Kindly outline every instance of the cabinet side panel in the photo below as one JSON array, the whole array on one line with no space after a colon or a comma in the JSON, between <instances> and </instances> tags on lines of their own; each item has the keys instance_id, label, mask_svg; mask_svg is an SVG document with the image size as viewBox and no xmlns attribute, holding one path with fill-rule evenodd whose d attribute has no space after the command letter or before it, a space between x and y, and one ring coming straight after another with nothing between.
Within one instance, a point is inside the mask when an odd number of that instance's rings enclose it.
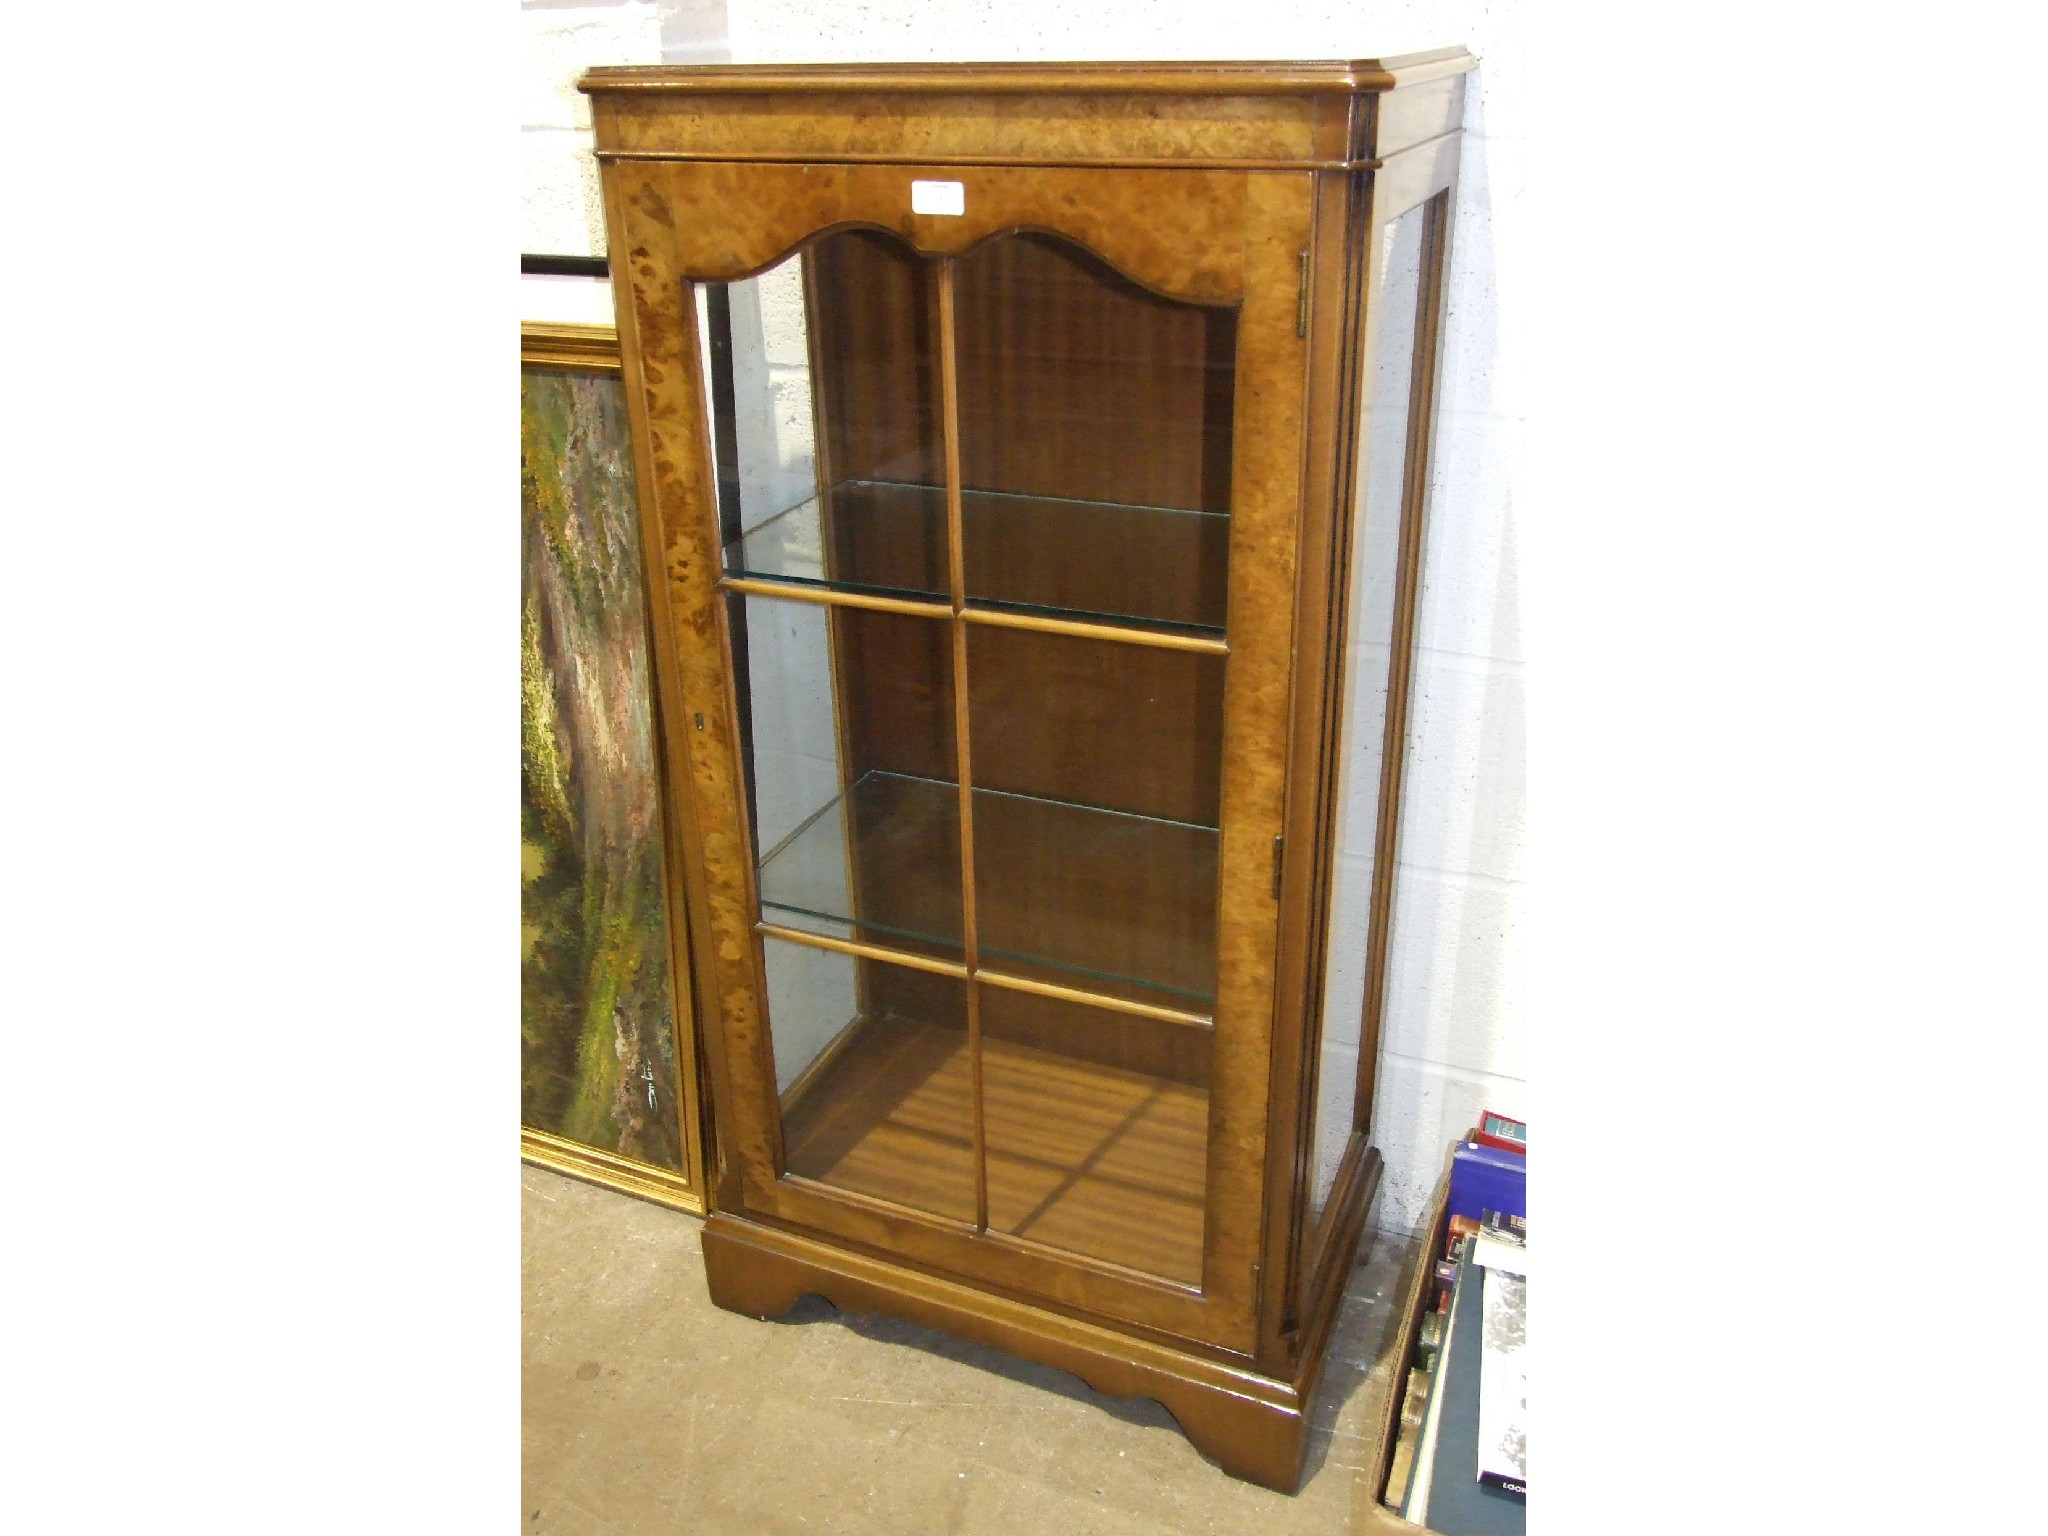
<instances>
[{"instance_id":1,"label":"cabinet side panel","mask_svg":"<svg viewBox=\"0 0 2048 1536\"><path fill-rule=\"evenodd\" d=\"M1369 933L1379 866L1381 797L1389 748L1397 609L1404 558L1404 482L1411 465L1407 445L1417 368L1418 306L1423 293L1424 209L1418 207L1385 227L1373 250L1374 314L1363 393L1357 489L1341 539L1343 646L1330 660L1336 676L1336 740L1326 861L1327 899L1320 998L1311 998L1316 1067L1306 1220L1318 1226L1358 1122L1361 1047L1367 1010Z\"/></svg>"},{"instance_id":2,"label":"cabinet side panel","mask_svg":"<svg viewBox=\"0 0 2048 1536\"><path fill-rule=\"evenodd\" d=\"M1456 183L1456 138L1451 138L1448 166L1437 156L1439 172L1422 204L1413 205L1403 217L1419 217L1422 229L1414 356L1413 400L1407 424L1406 473L1402 489L1402 549L1389 678L1371 945L1367 960L1366 1007L1360 1049L1358 1101L1368 1115L1375 1095L1401 833L1413 661L1437 421L1437 398Z\"/></svg>"},{"instance_id":3,"label":"cabinet side panel","mask_svg":"<svg viewBox=\"0 0 2048 1536\"><path fill-rule=\"evenodd\" d=\"M1372 157L1382 159L1461 127L1463 115L1465 76L1461 74L1400 89L1377 97L1374 142L1371 148Z\"/></svg>"}]
</instances>

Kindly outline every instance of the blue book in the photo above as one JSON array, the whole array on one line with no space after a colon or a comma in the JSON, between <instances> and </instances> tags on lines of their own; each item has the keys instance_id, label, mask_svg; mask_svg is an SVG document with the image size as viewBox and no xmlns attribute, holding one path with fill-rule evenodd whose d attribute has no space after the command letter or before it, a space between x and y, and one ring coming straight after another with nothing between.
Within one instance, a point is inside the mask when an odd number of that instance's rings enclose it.
<instances>
[{"instance_id":1,"label":"blue book","mask_svg":"<svg viewBox=\"0 0 2048 1536\"><path fill-rule=\"evenodd\" d=\"M1478 1220L1489 1210L1526 1218L1526 1155L1467 1141L1458 1146L1453 1153L1448 1208L1449 1214Z\"/></svg>"}]
</instances>

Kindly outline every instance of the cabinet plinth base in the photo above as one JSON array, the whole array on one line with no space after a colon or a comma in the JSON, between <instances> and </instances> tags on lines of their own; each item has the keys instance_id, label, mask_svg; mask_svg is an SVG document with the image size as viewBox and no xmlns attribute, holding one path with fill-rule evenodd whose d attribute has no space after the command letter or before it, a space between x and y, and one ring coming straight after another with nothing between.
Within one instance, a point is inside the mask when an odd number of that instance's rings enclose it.
<instances>
[{"instance_id":1,"label":"cabinet plinth base","mask_svg":"<svg viewBox=\"0 0 2048 1536\"><path fill-rule=\"evenodd\" d=\"M710 1298L724 1310L764 1319L785 1315L804 1294L817 1294L844 1311L889 1315L1069 1372L1110 1397L1152 1397L1171 1413L1195 1448L1232 1475L1290 1495L1298 1490L1304 1469L1309 1409L1342 1286L1329 1297L1327 1317L1316 1317L1300 1333L1310 1344L1292 1380L1275 1379L1252 1369L985 1292L968 1285L724 1213L712 1214L702 1236ZM1374 1153L1370 1172L1376 1185L1379 1161Z\"/></svg>"}]
</instances>

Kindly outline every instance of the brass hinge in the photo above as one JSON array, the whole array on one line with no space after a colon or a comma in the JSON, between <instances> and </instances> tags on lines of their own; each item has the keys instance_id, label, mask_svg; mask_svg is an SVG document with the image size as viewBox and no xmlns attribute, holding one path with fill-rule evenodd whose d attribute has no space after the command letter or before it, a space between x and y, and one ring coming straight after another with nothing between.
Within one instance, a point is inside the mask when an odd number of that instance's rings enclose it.
<instances>
[{"instance_id":1,"label":"brass hinge","mask_svg":"<svg viewBox=\"0 0 2048 1536\"><path fill-rule=\"evenodd\" d=\"M1284 836L1276 836L1273 846L1272 869L1272 896L1275 901L1279 900L1281 894Z\"/></svg>"},{"instance_id":2,"label":"brass hinge","mask_svg":"<svg viewBox=\"0 0 2048 1536\"><path fill-rule=\"evenodd\" d=\"M1309 303L1309 252L1305 249L1299 253L1299 279L1297 321L1297 337L1305 338L1308 333Z\"/></svg>"}]
</instances>

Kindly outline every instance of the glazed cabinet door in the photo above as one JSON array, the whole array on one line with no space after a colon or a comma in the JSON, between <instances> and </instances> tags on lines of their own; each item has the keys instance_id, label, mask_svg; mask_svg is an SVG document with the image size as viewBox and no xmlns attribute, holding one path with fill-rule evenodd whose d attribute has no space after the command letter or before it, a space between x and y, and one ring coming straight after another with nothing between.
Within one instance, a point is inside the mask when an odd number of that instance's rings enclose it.
<instances>
[{"instance_id":1,"label":"glazed cabinet door","mask_svg":"<svg viewBox=\"0 0 2048 1536\"><path fill-rule=\"evenodd\" d=\"M606 166L623 337L646 384L638 418L667 561L670 626L693 800L691 891L727 1175L720 1203L1069 1308L1245 1351L1254 1343L1273 1000L1275 842L1280 826L1303 383L1300 288L1312 206L1307 174L628 162Z\"/></svg>"}]
</instances>

